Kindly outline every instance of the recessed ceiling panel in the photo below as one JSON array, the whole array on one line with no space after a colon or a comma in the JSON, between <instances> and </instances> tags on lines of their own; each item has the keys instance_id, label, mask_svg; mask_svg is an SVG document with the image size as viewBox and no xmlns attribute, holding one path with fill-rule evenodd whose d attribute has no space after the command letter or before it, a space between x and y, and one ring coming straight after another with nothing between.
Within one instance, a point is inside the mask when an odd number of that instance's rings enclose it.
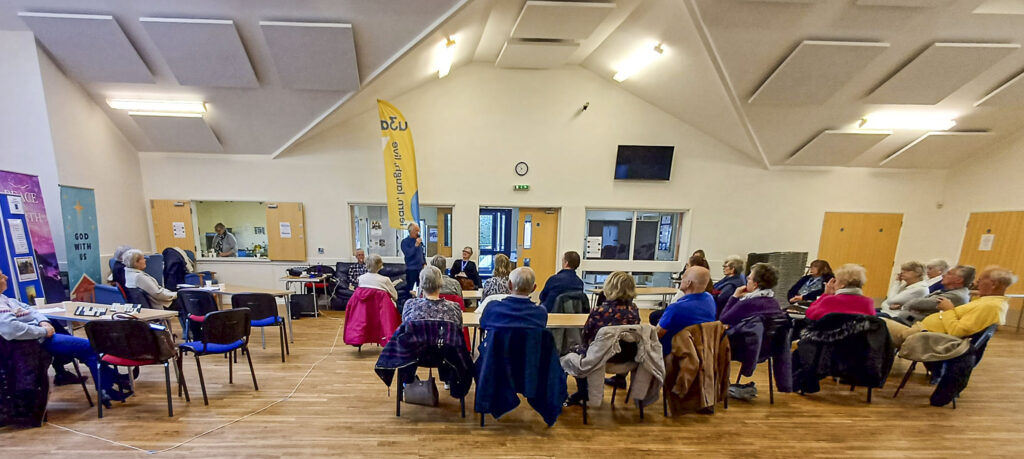
<instances>
[{"instance_id":1,"label":"recessed ceiling panel","mask_svg":"<svg viewBox=\"0 0 1024 459\"><path fill-rule=\"evenodd\" d=\"M1024 105L1024 72L1022 72L987 95L976 103L975 106L1020 106Z\"/></svg>"},{"instance_id":2,"label":"recessed ceiling panel","mask_svg":"<svg viewBox=\"0 0 1024 459\"><path fill-rule=\"evenodd\" d=\"M300 89L342 91L356 91L360 85L352 27L350 24L334 23L307 23L260 21L260 26L274 61L275 67L282 84L287 88Z\"/></svg>"},{"instance_id":3,"label":"recessed ceiling panel","mask_svg":"<svg viewBox=\"0 0 1024 459\"><path fill-rule=\"evenodd\" d=\"M537 69L558 67L565 64L571 55L579 48L579 44L575 42L528 42L516 40L509 40L500 53L496 63L497 67L508 68L528 68Z\"/></svg>"},{"instance_id":4,"label":"recessed ceiling panel","mask_svg":"<svg viewBox=\"0 0 1024 459\"><path fill-rule=\"evenodd\" d=\"M1024 3L1020 0L987 0L973 10L973 14L1013 15L1024 15Z\"/></svg>"},{"instance_id":5,"label":"recessed ceiling panel","mask_svg":"<svg viewBox=\"0 0 1024 459\"><path fill-rule=\"evenodd\" d=\"M870 103L891 104L912 104L935 105L975 78L998 61L1020 48L1020 44L939 43L935 43L915 58L875 90L868 98Z\"/></svg>"},{"instance_id":6,"label":"recessed ceiling panel","mask_svg":"<svg viewBox=\"0 0 1024 459\"><path fill-rule=\"evenodd\" d=\"M140 21L180 84L185 86L234 87L253 88L259 85L247 54L233 22L229 20L160 18L150 18L142 17Z\"/></svg>"},{"instance_id":7,"label":"recessed ceiling panel","mask_svg":"<svg viewBox=\"0 0 1024 459\"><path fill-rule=\"evenodd\" d=\"M843 87L872 61L889 47L889 43L864 42L817 41L802 41L747 101L752 104L796 104L819 105L824 103Z\"/></svg>"},{"instance_id":8,"label":"recessed ceiling panel","mask_svg":"<svg viewBox=\"0 0 1024 459\"><path fill-rule=\"evenodd\" d=\"M929 7L944 6L950 4L952 0L856 0L856 5L867 6L907 7Z\"/></svg>"},{"instance_id":9,"label":"recessed ceiling panel","mask_svg":"<svg viewBox=\"0 0 1024 459\"><path fill-rule=\"evenodd\" d=\"M882 161L879 165L892 168L911 168L944 169L953 167L960 163L972 152L991 140L992 136L987 132L929 132Z\"/></svg>"},{"instance_id":10,"label":"recessed ceiling panel","mask_svg":"<svg viewBox=\"0 0 1024 459\"><path fill-rule=\"evenodd\" d=\"M67 75L74 79L84 81L138 83L153 83L154 81L148 68L112 16L71 14L20 12L18 14L46 49L55 59Z\"/></svg>"},{"instance_id":11,"label":"recessed ceiling panel","mask_svg":"<svg viewBox=\"0 0 1024 459\"><path fill-rule=\"evenodd\" d=\"M822 132L798 151L786 161L785 165L816 166L844 166L892 134L892 131L847 131L827 130Z\"/></svg>"},{"instance_id":12,"label":"recessed ceiling panel","mask_svg":"<svg viewBox=\"0 0 1024 459\"><path fill-rule=\"evenodd\" d=\"M200 153L223 152L223 147L203 117L180 117L137 115L130 115L135 122L152 144L153 151L164 152L193 152Z\"/></svg>"},{"instance_id":13,"label":"recessed ceiling panel","mask_svg":"<svg viewBox=\"0 0 1024 459\"><path fill-rule=\"evenodd\" d=\"M529 0L525 5L513 29L511 36L517 38L582 40L589 37L615 7L614 3L548 1Z\"/></svg>"}]
</instances>

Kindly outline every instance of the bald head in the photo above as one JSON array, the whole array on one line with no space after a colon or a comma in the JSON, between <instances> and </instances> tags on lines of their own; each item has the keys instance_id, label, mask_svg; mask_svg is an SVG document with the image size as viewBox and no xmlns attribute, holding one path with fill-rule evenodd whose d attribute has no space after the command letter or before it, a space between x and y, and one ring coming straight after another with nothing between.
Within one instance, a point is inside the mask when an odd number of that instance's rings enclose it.
<instances>
[{"instance_id":1,"label":"bald head","mask_svg":"<svg viewBox=\"0 0 1024 459\"><path fill-rule=\"evenodd\" d=\"M692 266L686 269L680 282L680 290L687 294L704 292L710 280L710 273L708 269L700 266Z\"/></svg>"}]
</instances>

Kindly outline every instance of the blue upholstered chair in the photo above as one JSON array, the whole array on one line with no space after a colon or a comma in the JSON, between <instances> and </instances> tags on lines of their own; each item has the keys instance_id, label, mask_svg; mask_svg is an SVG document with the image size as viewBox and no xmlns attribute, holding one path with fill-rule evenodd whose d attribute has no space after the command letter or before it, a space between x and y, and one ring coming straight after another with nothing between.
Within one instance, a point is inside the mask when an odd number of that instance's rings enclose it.
<instances>
[{"instance_id":1,"label":"blue upholstered chair","mask_svg":"<svg viewBox=\"0 0 1024 459\"><path fill-rule=\"evenodd\" d=\"M118 287L109 285L95 285L95 303L104 304L125 303L126 300Z\"/></svg>"},{"instance_id":2,"label":"blue upholstered chair","mask_svg":"<svg viewBox=\"0 0 1024 459\"><path fill-rule=\"evenodd\" d=\"M250 310L251 326L260 328L263 348L266 349L265 328L275 326L279 328L282 362L285 362L285 353L291 354L288 348L288 341L284 318L279 315L277 301L272 295L263 293L243 293L232 295L232 309L246 308Z\"/></svg>"},{"instance_id":3,"label":"blue upholstered chair","mask_svg":"<svg viewBox=\"0 0 1024 459\"><path fill-rule=\"evenodd\" d=\"M179 361L183 358L185 353L190 352L194 354L204 399L204 404L208 405L208 398L203 373L201 367L200 357L213 354L227 354L229 366L229 384L233 384L233 360L232 355L239 350L246 356L252 377L254 387L258 392L258 385L255 375L248 346L249 337L251 329L250 310L242 308L207 313L203 322L203 333L201 341L186 342L179 345Z\"/></svg>"}]
</instances>

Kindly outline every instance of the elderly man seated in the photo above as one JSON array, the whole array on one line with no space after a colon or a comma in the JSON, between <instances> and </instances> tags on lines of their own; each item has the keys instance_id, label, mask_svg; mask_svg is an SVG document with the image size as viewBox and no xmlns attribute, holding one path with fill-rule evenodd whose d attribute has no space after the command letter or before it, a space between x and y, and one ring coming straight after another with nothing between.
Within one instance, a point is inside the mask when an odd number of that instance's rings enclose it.
<instances>
[{"instance_id":1,"label":"elderly man seated","mask_svg":"<svg viewBox=\"0 0 1024 459\"><path fill-rule=\"evenodd\" d=\"M356 249L355 256L356 262L350 265L347 272L347 280L351 290L355 290L359 282L358 278L369 271L366 264L366 257L364 249Z\"/></svg>"},{"instance_id":2,"label":"elderly man seated","mask_svg":"<svg viewBox=\"0 0 1024 459\"><path fill-rule=\"evenodd\" d=\"M520 267L512 271L508 276L510 295L503 299L491 302L485 309L480 318L480 327L484 329L507 328L546 328L547 322L547 310L543 307L533 303L529 296L536 290L536 280L534 271L528 267Z\"/></svg>"},{"instance_id":3,"label":"elderly man seated","mask_svg":"<svg viewBox=\"0 0 1024 459\"><path fill-rule=\"evenodd\" d=\"M974 280L976 269L972 266L958 265L952 269L948 270L941 276L942 280L940 284L943 288L930 294L923 298L912 300L903 305L897 310L893 311L892 318L906 325L911 325L938 311L937 307L940 300L944 298L949 300L955 307L967 303L970 299L968 287Z\"/></svg>"},{"instance_id":4,"label":"elderly man seated","mask_svg":"<svg viewBox=\"0 0 1024 459\"><path fill-rule=\"evenodd\" d=\"M96 381L96 372L100 370L98 358L87 339L56 333L55 328L46 317L31 306L0 294L0 337L8 341L31 340L38 340L48 352L56 357L73 358L80 360L90 369L94 381ZM102 367L104 387L96 387L97 392L100 393L102 402L109 407L111 399L121 401L131 394L112 390L115 380L127 387L127 382L110 367ZM0 292L7 290L7 276L0 272Z\"/></svg>"},{"instance_id":5,"label":"elderly man seated","mask_svg":"<svg viewBox=\"0 0 1024 459\"><path fill-rule=\"evenodd\" d=\"M946 334L961 338L965 338L980 332L992 325L1005 322L1005 315L1008 308L1008 299L1005 295L1006 289L1016 282L1017 278L1010 270L999 267L991 267L982 272L977 282L979 298L960 306L956 306L947 298L940 299L937 306L939 312L930 315L910 327L889 319L885 320L896 347L900 347L909 336L924 331Z\"/></svg>"},{"instance_id":6,"label":"elderly man seated","mask_svg":"<svg viewBox=\"0 0 1024 459\"><path fill-rule=\"evenodd\" d=\"M716 320L716 305L714 297L705 291L710 275L709 270L699 266L692 266L684 272L679 288L685 295L679 300L667 306L657 323L657 332L663 348L663 355L669 355L672 350L672 340L675 334L689 326L701 323L712 322Z\"/></svg>"}]
</instances>

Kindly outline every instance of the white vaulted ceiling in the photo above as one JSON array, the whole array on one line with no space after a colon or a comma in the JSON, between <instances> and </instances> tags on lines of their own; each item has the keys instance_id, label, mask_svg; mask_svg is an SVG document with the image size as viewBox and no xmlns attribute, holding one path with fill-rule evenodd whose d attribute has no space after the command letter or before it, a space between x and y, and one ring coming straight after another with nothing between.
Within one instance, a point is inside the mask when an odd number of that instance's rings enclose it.
<instances>
[{"instance_id":1,"label":"white vaulted ceiling","mask_svg":"<svg viewBox=\"0 0 1024 459\"><path fill-rule=\"evenodd\" d=\"M41 46L70 78L81 84L139 151L189 151L236 154L276 154L385 69L468 0L392 0L385 2L358 0L175 0L5 0L0 3L0 30L32 30ZM205 100L208 112L203 118L161 119L133 116L106 106L107 98L183 100Z\"/></svg>"}]
</instances>

